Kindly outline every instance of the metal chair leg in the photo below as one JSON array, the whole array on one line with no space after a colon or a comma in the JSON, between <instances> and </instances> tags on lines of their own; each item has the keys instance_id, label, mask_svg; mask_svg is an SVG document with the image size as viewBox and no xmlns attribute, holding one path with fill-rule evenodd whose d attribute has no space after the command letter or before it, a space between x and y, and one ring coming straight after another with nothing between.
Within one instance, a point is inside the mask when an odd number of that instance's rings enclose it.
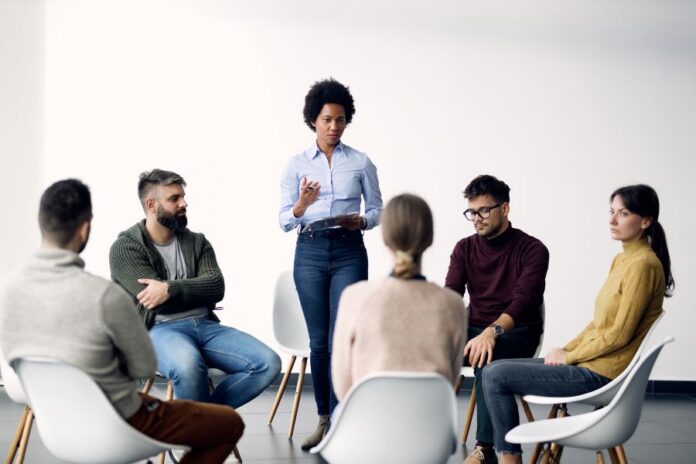
<instances>
[{"instance_id":1,"label":"metal chair leg","mask_svg":"<svg viewBox=\"0 0 696 464\"><path fill-rule=\"evenodd\" d=\"M288 431L288 438L291 439L293 435L299 405L304 381L304 377L307 363L307 358L303 357L301 360L301 364L300 369L292 410L291 415L291 419Z\"/></svg>"},{"instance_id":2,"label":"metal chair leg","mask_svg":"<svg viewBox=\"0 0 696 464\"><path fill-rule=\"evenodd\" d=\"M289 379L297 357L293 354L288 364L275 398L271 411L268 418L268 424L271 424L273 420L286 388Z\"/></svg>"}]
</instances>

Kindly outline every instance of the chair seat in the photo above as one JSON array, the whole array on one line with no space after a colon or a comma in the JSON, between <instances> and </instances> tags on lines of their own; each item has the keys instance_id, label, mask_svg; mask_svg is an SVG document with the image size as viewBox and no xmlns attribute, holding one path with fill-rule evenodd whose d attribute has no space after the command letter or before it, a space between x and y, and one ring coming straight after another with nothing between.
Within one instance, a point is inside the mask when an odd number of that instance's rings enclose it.
<instances>
[{"instance_id":1,"label":"chair seat","mask_svg":"<svg viewBox=\"0 0 696 464\"><path fill-rule=\"evenodd\" d=\"M559 442L563 439L576 434L584 430L596 422L604 413L601 409L584 414L559 418L540 420L522 424L509 431L505 436L505 440L511 443L528 444L542 442Z\"/></svg>"}]
</instances>

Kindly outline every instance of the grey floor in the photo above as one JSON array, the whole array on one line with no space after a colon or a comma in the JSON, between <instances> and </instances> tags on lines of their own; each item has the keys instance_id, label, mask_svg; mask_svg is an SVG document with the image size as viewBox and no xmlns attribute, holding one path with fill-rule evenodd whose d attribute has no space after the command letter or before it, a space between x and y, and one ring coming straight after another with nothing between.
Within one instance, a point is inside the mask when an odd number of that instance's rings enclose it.
<instances>
[{"instance_id":1,"label":"grey floor","mask_svg":"<svg viewBox=\"0 0 696 464\"><path fill-rule=\"evenodd\" d=\"M687 464L696 463L696 396L684 395L652 395L646 397L641 422L635 434L624 447L630 463L652 463ZM267 417L277 389L272 388L250 403L239 409L247 425L245 434L239 445L244 462L249 464L320 463L320 459L300 450L299 444L314 428L316 420L311 389L303 392L293 441L288 440L287 435L293 392L286 391L272 426L267 425ZM22 411L22 407L11 402L2 388L0 388L0 452L6 453ZM50 455L41 442L38 432L34 430L31 437L26 460L27 464L60 463ZM562 461L567 464L596 462L592 451L565 449ZM460 426L463 421L469 393L463 391L458 398ZM461 463L465 454L465 448L461 448L447 463ZM535 417L544 417L548 411L542 408L532 407ZM163 396L162 386L156 385L152 393ZM469 447L473 446L475 424L468 442ZM529 457L529 448L525 448L525 455ZM573 412L578 413L584 410L576 408Z\"/></svg>"}]
</instances>

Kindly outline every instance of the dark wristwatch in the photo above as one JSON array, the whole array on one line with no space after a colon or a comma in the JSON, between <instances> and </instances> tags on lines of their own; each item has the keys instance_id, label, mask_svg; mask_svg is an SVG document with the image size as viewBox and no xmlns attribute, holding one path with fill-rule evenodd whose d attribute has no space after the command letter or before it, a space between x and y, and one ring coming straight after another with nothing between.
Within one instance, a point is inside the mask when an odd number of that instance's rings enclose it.
<instances>
[{"instance_id":1,"label":"dark wristwatch","mask_svg":"<svg viewBox=\"0 0 696 464\"><path fill-rule=\"evenodd\" d=\"M495 336L495 338L497 338L503 334L504 334L504 330L501 325L494 323L495 324L491 324L489 327L493 329Z\"/></svg>"}]
</instances>

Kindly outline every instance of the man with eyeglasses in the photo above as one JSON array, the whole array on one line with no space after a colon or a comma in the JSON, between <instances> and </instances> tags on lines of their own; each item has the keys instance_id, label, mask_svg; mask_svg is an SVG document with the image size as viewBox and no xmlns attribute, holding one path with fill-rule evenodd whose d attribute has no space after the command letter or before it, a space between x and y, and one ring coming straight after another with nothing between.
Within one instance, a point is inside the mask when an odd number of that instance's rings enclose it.
<instances>
[{"instance_id":1,"label":"man with eyeglasses","mask_svg":"<svg viewBox=\"0 0 696 464\"><path fill-rule=\"evenodd\" d=\"M474 225L476 233L459 241L452 252L445 286L463 295L469 293L469 317L468 340L464 350L465 363L474 367L477 417L477 441L474 451L465 459L464 464L498 463L493 446L493 429L480 380L481 369L493 360L511 358L528 358L534 356L543 328L541 309L550 254L541 241L512 226L508 218L510 210L509 186L491 175L480 175L471 181L463 193L469 204L463 216Z\"/></svg>"}]
</instances>

